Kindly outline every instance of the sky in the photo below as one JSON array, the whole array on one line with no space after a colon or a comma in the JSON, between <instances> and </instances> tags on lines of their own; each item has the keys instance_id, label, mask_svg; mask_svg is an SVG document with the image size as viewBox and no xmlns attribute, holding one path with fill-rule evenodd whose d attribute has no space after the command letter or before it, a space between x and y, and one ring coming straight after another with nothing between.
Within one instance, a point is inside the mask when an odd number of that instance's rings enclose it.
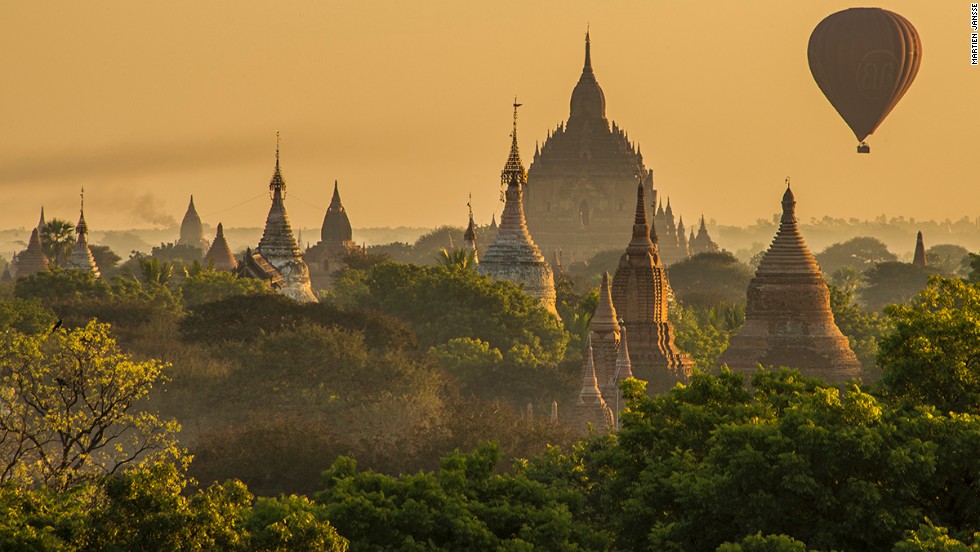
<instances>
[{"instance_id":1,"label":"sky","mask_svg":"<svg viewBox=\"0 0 980 552\"><path fill-rule=\"evenodd\" d=\"M787 175L792 178L800 218L900 216L938 220L980 216L980 188L977 171L980 124L980 68L970 65L970 2L885 1L878 5L903 15L919 30L924 61L910 90L869 141L872 154L856 155L854 136L813 82L807 62L808 35L822 18L854 4L835 1L516 1L470 2L426 0L344 2L243 0L143 2L104 0L98 2L6 0L0 4L0 66L0 184L5 202L0 228L30 227L43 204L48 217L77 218L79 188L86 189L86 219L93 230L158 227L180 221L191 193L205 224L233 227L262 226L269 206L268 189L279 130L287 209L294 226L318 227L337 179L353 227L465 225L469 193L478 223L500 213L499 176L509 149L513 96L522 103L518 139L527 165L536 143L568 115L570 94L581 73L586 26L591 31L593 68L606 97L606 112L639 144L660 192L671 197L675 212L693 221L701 213L721 224L747 225L776 213Z\"/></svg>"}]
</instances>

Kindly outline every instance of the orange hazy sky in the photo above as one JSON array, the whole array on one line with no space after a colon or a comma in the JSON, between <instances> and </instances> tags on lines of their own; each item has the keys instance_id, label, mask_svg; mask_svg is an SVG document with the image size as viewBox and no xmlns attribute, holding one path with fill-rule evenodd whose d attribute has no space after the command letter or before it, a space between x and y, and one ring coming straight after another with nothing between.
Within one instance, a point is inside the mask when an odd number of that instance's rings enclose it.
<instances>
[{"instance_id":1,"label":"orange hazy sky","mask_svg":"<svg viewBox=\"0 0 980 552\"><path fill-rule=\"evenodd\" d=\"M721 223L747 224L777 211L785 176L792 176L802 220L822 216L870 218L882 214L938 219L979 216L980 68L970 65L970 3L962 0L882 2L914 23L923 41L923 64L909 92L871 139L872 155L855 154L855 138L812 81L805 55L810 32L823 17L856 4L833 1L758 0L714 2L642 1L350 2L249 0L142 2L104 0L89 2L11 0L0 3L0 58L4 76L0 90L0 180L5 200L1 227L33 226L42 204L50 217L77 218L78 188L86 187L86 217L92 230L146 227L181 219L190 193L207 225L262 226L268 207L267 185L273 168L276 129L281 131L287 207L294 226L319 226L336 178L354 227L464 225L469 192L478 222L499 211L499 175L508 151L513 96L522 102L518 136L526 164L548 130L567 118L570 93L581 72L585 26L591 24L593 66L607 99L607 113L639 143L658 188L689 221L701 213Z\"/></svg>"}]
</instances>

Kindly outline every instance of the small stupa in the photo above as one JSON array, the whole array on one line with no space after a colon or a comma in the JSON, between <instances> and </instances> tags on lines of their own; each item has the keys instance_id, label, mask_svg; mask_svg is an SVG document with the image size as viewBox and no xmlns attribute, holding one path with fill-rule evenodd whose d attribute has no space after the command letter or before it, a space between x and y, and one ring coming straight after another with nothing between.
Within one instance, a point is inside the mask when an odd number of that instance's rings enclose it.
<instances>
[{"instance_id":1,"label":"small stupa","mask_svg":"<svg viewBox=\"0 0 980 552\"><path fill-rule=\"evenodd\" d=\"M274 173L270 181L269 187L272 197L272 205L269 212L263 235L255 252L260 255L280 273L283 280L279 292L299 302L317 302L311 287L309 269L304 261L299 247L293 235L289 219L285 209L284 202L286 184L281 174L279 154L279 140L277 135L276 160Z\"/></svg>"},{"instance_id":2,"label":"small stupa","mask_svg":"<svg viewBox=\"0 0 980 552\"><path fill-rule=\"evenodd\" d=\"M335 179L332 198L324 217L319 240L313 247L308 248L304 254L304 259L309 267L314 289L331 289L335 272L347 266L345 258L349 255L355 253L361 253L365 251L352 240L352 227L346 210L342 202L339 190L339 183Z\"/></svg>"},{"instance_id":3,"label":"small stupa","mask_svg":"<svg viewBox=\"0 0 980 552\"><path fill-rule=\"evenodd\" d=\"M693 366L691 359L679 351L674 344L674 328L668 317L668 304L671 293L667 275L658 252L656 231L647 225L643 183L637 185L637 199L632 238L620 260L612 282L612 297L616 312L623 320L630 333L632 370L636 378L648 381L647 393L654 394L666 391L679 382L686 382Z\"/></svg>"},{"instance_id":4,"label":"small stupa","mask_svg":"<svg viewBox=\"0 0 980 552\"><path fill-rule=\"evenodd\" d=\"M88 245L87 239L88 227L84 215L84 187L81 192L80 217L75 229L77 236L76 242L73 247L67 262L66 268L89 272L93 273L97 279L100 275L100 271Z\"/></svg>"},{"instance_id":5,"label":"small stupa","mask_svg":"<svg viewBox=\"0 0 980 552\"><path fill-rule=\"evenodd\" d=\"M195 208L193 195L191 195L188 207L182 222L180 229L180 236L177 244L182 245L189 246L200 249L202 252L207 250L207 242L204 235L204 231L202 221Z\"/></svg>"},{"instance_id":6,"label":"small stupa","mask_svg":"<svg viewBox=\"0 0 980 552\"><path fill-rule=\"evenodd\" d=\"M598 432L606 432L613 428L613 413L606 403L599 389L594 362L592 344L590 338L582 369L582 386L576 404L571 408L570 422L575 429L585 432L592 428Z\"/></svg>"},{"instance_id":7,"label":"small stupa","mask_svg":"<svg viewBox=\"0 0 980 552\"><path fill-rule=\"evenodd\" d=\"M927 261L922 232L918 230L913 260L912 264L918 266L924 267L927 266Z\"/></svg>"},{"instance_id":8,"label":"small stupa","mask_svg":"<svg viewBox=\"0 0 980 552\"><path fill-rule=\"evenodd\" d=\"M787 178L787 187L782 199L782 215L776 236L760 262L755 276L748 286L745 322L731 339L729 347L719 361L735 371L750 375L756 372L760 364L765 368L786 367L798 369L803 375L819 377L829 382L840 382L860 376L861 365L834 321L828 289L820 269L799 231L795 210L796 202Z\"/></svg>"},{"instance_id":9,"label":"small stupa","mask_svg":"<svg viewBox=\"0 0 980 552\"><path fill-rule=\"evenodd\" d=\"M205 266L209 266L219 271L236 271L238 264L224 236L222 223L218 223L216 235L204 259Z\"/></svg>"},{"instance_id":10,"label":"small stupa","mask_svg":"<svg viewBox=\"0 0 980 552\"><path fill-rule=\"evenodd\" d=\"M43 252L38 230L35 227L32 232L27 249L19 254L16 259L15 271L18 278L25 277L41 272L45 272L49 270L49 263Z\"/></svg>"},{"instance_id":11,"label":"small stupa","mask_svg":"<svg viewBox=\"0 0 980 552\"><path fill-rule=\"evenodd\" d=\"M506 186L504 208L496 237L484 254L478 266L478 271L495 279L510 281L522 287L527 295L539 300L543 307L557 318L558 314L555 306L556 296L552 271L527 229L522 200L523 189L527 182L526 172L520 157L517 138L517 109L520 105L515 99L511 150L501 176L502 184Z\"/></svg>"}]
</instances>

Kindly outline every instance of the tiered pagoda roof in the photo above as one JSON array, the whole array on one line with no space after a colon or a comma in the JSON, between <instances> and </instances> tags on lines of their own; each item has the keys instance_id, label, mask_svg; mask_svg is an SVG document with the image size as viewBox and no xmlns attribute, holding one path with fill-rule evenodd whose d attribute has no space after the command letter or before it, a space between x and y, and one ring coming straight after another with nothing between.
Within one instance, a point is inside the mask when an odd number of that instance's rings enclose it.
<instances>
[{"instance_id":1,"label":"tiered pagoda roof","mask_svg":"<svg viewBox=\"0 0 980 552\"><path fill-rule=\"evenodd\" d=\"M787 367L799 369L804 375L820 377L829 381L841 382L859 376L861 367L846 338L836 326L830 306L829 292L818 265L800 233L795 213L796 200L788 185L782 199L783 211L776 237L760 262L755 276L748 286L745 324L731 339L729 348L720 359L733 370L748 374L755 373L759 364L765 367Z\"/></svg>"},{"instance_id":2,"label":"tiered pagoda roof","mask_svg":"<svg viewBox=\"0 0 980 552\"><path fill-rule=\"evenodd\" d=\"M216 235L204 259L205 266L210 265L216 270L223 271L233 271L237 268L238 264L224 236L222 223L218 223Z\"/></svg>"}]
</instances>

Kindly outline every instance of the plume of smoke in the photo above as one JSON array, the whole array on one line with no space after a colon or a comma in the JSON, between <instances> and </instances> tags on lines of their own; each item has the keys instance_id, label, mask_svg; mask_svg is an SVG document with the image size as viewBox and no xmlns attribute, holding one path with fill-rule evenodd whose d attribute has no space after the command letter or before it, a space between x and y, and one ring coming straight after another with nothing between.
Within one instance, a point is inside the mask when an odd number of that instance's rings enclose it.
<instances>
[{"instance_id":1,"label":"plume of smoke","mask_svg":"<svg viewBox=\"0 0 980 552\"><path fill-rule=\"evenodd\" d=\"M173 227L177 226L177 222L175 218L164 210L163 201L150 192L134 197L132 205L131 213L140 220L151 224L166 227Z\"/></svg>"}]
</instances>

